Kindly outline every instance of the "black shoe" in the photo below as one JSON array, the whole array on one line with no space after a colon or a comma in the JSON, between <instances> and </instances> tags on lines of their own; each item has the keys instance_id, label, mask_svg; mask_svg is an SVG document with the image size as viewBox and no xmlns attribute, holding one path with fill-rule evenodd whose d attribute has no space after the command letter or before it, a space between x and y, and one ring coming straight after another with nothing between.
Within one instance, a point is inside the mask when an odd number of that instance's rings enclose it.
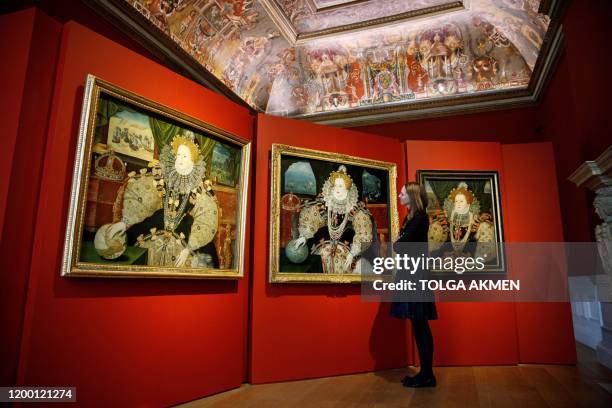
<instances>
[{"instance_id":1,"label":"black shoe","mask_svg":"<svg viewBox=\"0 0 612 408\"><path fill-rule=\"evenodd\" d=\"M403 386L408 386L407 384L413 383L416 380L414 379L418 376L408 376L408 375L404 377L401 382Z\"/></svg>"},{"instance_id":2,"label":"black shoe","mask_svg":"<svg viewBox=\"0 0 612 408\"><path fill-rule=\"evenodd\" d=\"M435 387L437 383L436 384L436 379L434 375L428 376L418 376L411 378L411 381L401 382L405 387L414 388L420 388Z\"/></svg>"},{"instance_id":3,"label":"black shoe","mask_svg":"<svg viewBox=\"0 0 612 408\"><path fill-rule=\"evenodd\" d=\"M401 382L404 386L409 386L406 384L411 384L415 382L420 380L423 375L420 371L416 375L412 376L410 376L408 375L403 378Z\"/></svg>"}]
</instances>

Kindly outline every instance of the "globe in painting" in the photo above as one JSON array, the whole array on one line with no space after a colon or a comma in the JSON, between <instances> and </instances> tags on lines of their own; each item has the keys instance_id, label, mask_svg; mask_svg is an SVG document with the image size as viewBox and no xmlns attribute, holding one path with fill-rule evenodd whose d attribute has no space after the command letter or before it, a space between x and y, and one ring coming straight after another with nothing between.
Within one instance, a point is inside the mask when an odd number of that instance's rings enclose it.
<instances>
[{"instance_id":1,"label":"globe in painting","mask_svg":"<svg viewBox=\"0 0 612 408\"><path fill-rule=\"evenodd\" d=\"M94 246L98 254L105 259L112 260L121 256L125 251L127 247L125 233L121 233L110 236L110 231L112 224L105 224L97 230L94 240Z\"/></svg>"},{"instance_id":2,"label":"globe in painting","mask_svg":"<svg viewBox=\"0 0 612 408\"><path fill-rule=\"evenodd\" d=\"M307 245L303 245L299 247L296 246L297 240L291 240L287 245L285 249L285 253L287 257L291 262L296 264L304 262L308 256L308 250Z\"/></svg>"}]
</instances>

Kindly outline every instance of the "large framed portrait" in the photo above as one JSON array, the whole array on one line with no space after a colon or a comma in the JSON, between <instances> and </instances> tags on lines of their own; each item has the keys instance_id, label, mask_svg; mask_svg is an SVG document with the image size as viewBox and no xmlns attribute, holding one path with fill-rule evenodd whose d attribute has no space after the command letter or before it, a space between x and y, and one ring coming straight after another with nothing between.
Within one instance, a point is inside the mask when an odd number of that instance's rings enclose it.
<instances>
[{"instance_id":1,"label":"large framed portrait","mask_svg":"<svg viewBox=\"0 0 612 408\"><path fill-rule=\"evenodd\" d=\"M283 145L273 144L272 157L270 231L270 282L337 283L360 283L362 275L371 271L373 257L386 256L390 248L388 242L398 234L398 219L396 201L396 164Z\"/></svg>"},{"instance_id":2,"label":"large framed portrait","mask_svg":"<svg viewBox=\"0 0 612 408\"><path fill-rule=\"evenodd\" d=\"M90 75L87 79L75 162L62 268L62 276L201 278L237 278L243 276L246 213L250 143L232 134L144 98Z\"/></svg>"},{"instance_id":3,"label":"large framed portrait","mask_svg":"<svg viewBox=\"0 0 612 408\"><path fill-rule=\"evenodd\" d=\"M499 176L496 171L457 171L435 170L419 170L416 175L420 183L425 186L428 198L427 211L430 223L428 235L428 243L430 255L448 258L470 257L483 259L484 268L465 273L473 274L505 273L506 269L502 213L500 195ZM455 274L453 270L431 270L435 273Z\"/></svg>"}]
</instances>

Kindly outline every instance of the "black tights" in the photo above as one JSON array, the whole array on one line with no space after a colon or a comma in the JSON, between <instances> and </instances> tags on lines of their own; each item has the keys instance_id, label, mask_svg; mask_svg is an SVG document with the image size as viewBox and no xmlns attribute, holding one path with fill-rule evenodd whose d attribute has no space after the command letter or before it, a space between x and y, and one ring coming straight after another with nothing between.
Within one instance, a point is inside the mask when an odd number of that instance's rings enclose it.
<instances>
[{"instance_id":1,"label":"black tights","mask_svg":"<svg viewBox=\"0 0 612 408\"><path fill-rule=\"evenodd\" d=\"M423 375L429 376L433 375L432 365L433 357L433 338L427 319L411 319L421 366L420 374Z\"/></svg>"}]
</instances>

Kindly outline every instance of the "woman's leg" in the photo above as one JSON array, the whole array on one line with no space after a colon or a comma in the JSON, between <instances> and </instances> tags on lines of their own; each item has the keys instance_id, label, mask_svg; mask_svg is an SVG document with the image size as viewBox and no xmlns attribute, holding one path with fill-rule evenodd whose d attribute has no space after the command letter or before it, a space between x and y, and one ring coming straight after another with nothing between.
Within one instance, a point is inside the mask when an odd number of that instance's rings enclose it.
<instances>
[{"instance_id":1,"label":"woman's leg","mask_svg":"<svg viewBox=\"0 0 612 408\"><path fill-rule=\"evenodd\" d=\"M412 319L413 330L415 338L420 361L421 369L419 375L421 377L429 377L433 376L432 364L433 360L433 338L427 319Z\"/></svg>"}]
</instances>

